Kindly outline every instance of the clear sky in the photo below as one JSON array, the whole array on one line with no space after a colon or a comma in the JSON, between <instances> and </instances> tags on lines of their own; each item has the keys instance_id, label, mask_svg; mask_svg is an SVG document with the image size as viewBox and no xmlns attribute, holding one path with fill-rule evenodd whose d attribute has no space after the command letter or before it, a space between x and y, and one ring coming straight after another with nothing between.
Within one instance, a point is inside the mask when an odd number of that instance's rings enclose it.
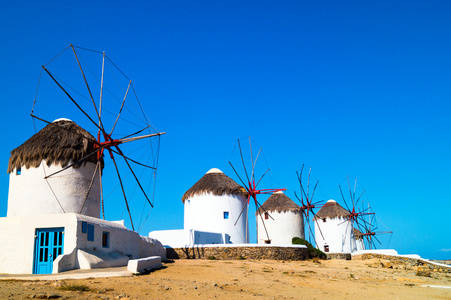
<instances>
[{"instance_id":1,"label":"clear sky","mask_svg":"<svg viewBox=\"0 0 451 300\"><path fill-rule=\"evenodd\" d=\"M183 227L182 195L213 166L238 181L228 163L238 138L250 137L263 148L273 186L266 185L261 188L285 187L287 196L295 200L294 191L299 191L296 172L304 164L313 168L313 176L320 181L316 198L342 201L338 187L345 182L347 175L358 179L379 219L394 233L388 246L403 254L417 253L426 258L449 259L451 255L450 205L451 83L451 5L448 1L130 1L22 1L1 1L0 20L0 58L2 69L0 84L2 107L0 111L3 140L0 154L4 171L0 179L0 216L6 216L9 177L6 173L9 152L35 133L30 115L41 66L71 43L78 46L103 51L132 79L143 106L155 126L166 134L162 139L155 205L141 234L160 229L179 229ZM74 109L59 99L53 99L59 108Z\"/></svg>"}]
</instances>

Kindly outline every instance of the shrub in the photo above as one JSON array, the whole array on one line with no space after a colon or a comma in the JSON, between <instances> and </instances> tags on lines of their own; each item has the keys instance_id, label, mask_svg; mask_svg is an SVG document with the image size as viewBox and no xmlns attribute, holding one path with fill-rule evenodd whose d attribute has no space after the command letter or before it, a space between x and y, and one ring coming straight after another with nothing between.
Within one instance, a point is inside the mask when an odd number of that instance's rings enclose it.
<instances>
[{"instance_id":1,"label":"shrub","mask_svg":"<svg viewBox=\"0 0 451 300\"><path fill-rule=\"evenodd\" d=\"M84 285L71 284L67 285L64 285L58 288L61 290L70 291L83 291L81 292L87 291L91 291L91 290L88 286Z\"/></svg>"},{"instance_id":2,"label":"shrub","mask_svg":"<svg viewBox=\"0 0 451 300\"><path fill-rule=\"evenodd\" d=\"M307 246L308 250L308 258L311 259L317 257L315 258L326 259L327 257L327 255L325 253L314 247L307 241L301 238L297 237L293 237L292 240L292 244L297 245L303 245Z\"/></svg>"}]
</instances>

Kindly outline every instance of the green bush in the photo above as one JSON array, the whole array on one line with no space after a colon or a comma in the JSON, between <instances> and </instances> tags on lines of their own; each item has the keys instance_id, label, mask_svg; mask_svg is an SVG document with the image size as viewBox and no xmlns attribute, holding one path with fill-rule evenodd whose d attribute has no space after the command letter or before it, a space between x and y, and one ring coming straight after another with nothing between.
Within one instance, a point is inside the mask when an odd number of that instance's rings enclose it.
<instances>
[{"instance_id":1,"label":"green bush","mask_svg":"<svg viewBox=\"0 0 451 300\"><path fill-rule=\"evenodd\" d=\"M68 291L80 291L84 292L85 291L91 291L91 290L88 286L84 285L70 284L66 285L63 285L58 288L58 289Z\"/></svg>"},{"instance_id":2,"label":"green bush","mask_svg":"<svg viewBox=\"0 0 451 300\"><path fill-rule=\"evenodd\" d=\"M315 258L326 259L327 257L327 255L325 253L314 247L307 241L301 238L297 237L293 237L292 240L292 244L297 245L303 245L307 246L309 259Z\"/></svg>"}]
</instances>

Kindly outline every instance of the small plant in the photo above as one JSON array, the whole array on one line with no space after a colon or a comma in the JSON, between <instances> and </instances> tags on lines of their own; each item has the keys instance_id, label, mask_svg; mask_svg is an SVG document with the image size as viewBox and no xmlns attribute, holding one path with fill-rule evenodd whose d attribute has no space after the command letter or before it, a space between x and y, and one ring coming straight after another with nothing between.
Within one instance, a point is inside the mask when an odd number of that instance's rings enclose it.
<instances>
[{"instance_id":1,"label":"small plant","mask_svg":"<svg viewBox=\"0 0 451 300\"><path fill-rule=\"evenodd\" d=\"M214 256L210 256L209 255L208 260L216 260L216 257Z\"/></svg>"},{"instance_id":2,"label":"small plant","mask_svg":"<svg viewBox=\"0 0 451 300\"><path fill-rule=\"evenodd\" d=\"M346 269L350 269L347 267L343 268Z\"/></svg>"},{"instance_id":3,"label":"small plant","mask_svg":"<svg viewBox=\"0 0 451 300\"><path fill-rule=\"evenodd\" d=\"M244 256L240 255L238 258L238 260L245 260L246 258Z\"/></svg>"},{"instance_id":4,"label":"small plant","mask_svg":"<svg viewBox=\"0 0 451 300\"><path fill-rule=\"evenodd\" d=\"M58 289L68 291L80 291L84 292L87 291L91 291L91 290L88 286L84 285L71 284L69 285L64 285L60 287L58 287Z\"/></svg>"},{"instance_id":5,"label":"small plant","mask_svg":"<svg viewBox=\"0 0 451 300\"><path fill-rule=\"evenodd\" d=\"M350 278L355 278L354 275L355 274L350 273Z\"/></svg>"},{"instance_id":6,"label":"small plant","mask_svg":"<svg viewBox=\"0 0 451 300\"><path fill-rule=\"evenodd\" d=\"M326 259L327 257L327 255L323 252L318 249L317 249L307 241L301 238L297 237L293 237L292 240L292 244L304 245L307 246L309 259L315 258L316 257L320 259Z\"/></svg>"}]
</instances>

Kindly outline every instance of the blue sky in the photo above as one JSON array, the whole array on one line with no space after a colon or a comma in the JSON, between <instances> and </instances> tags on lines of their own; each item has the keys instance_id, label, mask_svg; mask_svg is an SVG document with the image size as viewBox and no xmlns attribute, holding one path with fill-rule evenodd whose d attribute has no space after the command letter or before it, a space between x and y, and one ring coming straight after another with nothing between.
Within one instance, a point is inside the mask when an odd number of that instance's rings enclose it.
<instances>
[{"instance_id":1,"label":"blue sky","mask_svg":"<svg viewBox=\"0 0 451 300\"><path fill-rule=\"evenodd\" d=\"M238 138L250 137L263 148L271 181L261 188L284 187L288 196L295 200L294 191L299 191L296 173L303 164L313 168L313 177L320 180L317 198L342 200L337 186L344 183L347 175L358 179L379 219L394 233L389 246L404 254L417 253L426 258L449 259L451 255L451 234L449 229L451 164L449 155L451 128L449 119L451 92L451 5L445 1L316 1L159 1L79 1L70 4L60 1L2 1L0 13L0 59L3 69L0 85L3 108L0 112L4 140L0 155L3 159L4 172L0 182L1 203L0 216L6 216L8 188L7 164L9 152L35 133L30 115L41 66L70 44L103 51L132 79L143 106L155 126L168 134L162 137L155 205L142 232L183 228L182 194L211 168L216 166L238 181L228 163ZM74 107L57 99L59 108L70 110Z\"/></svg>"}]
</instances>

